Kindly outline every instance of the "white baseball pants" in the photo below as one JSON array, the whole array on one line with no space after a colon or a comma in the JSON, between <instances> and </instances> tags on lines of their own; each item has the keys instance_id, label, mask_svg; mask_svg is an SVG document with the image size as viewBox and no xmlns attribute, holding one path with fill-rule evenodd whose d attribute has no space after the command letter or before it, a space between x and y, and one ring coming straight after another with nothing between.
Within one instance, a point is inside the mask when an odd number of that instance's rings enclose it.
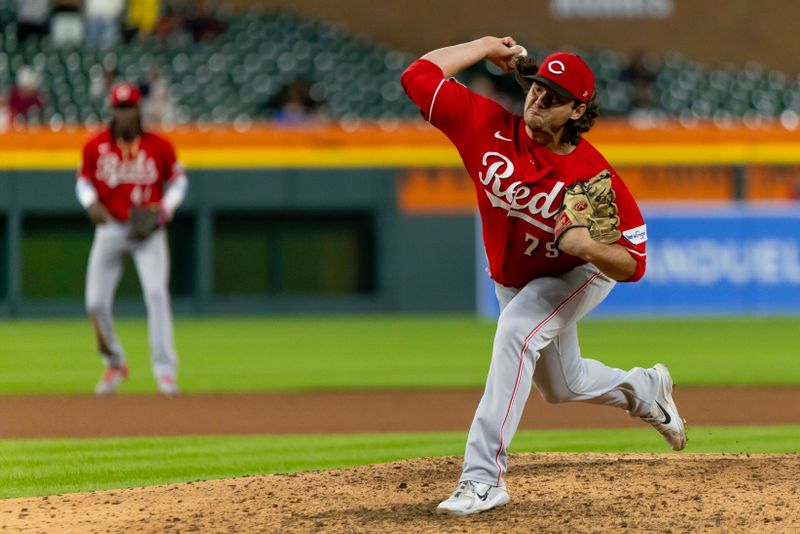
<instances>
[{"instance_id":1,"label":"white baseball pants","mask_svg":"<svg viewBox=\"0 0 800 534\"><path fill-rule=\"evenodd\" d=\"M177 365L177 356L174 346L172 313L168 289L169 273L169 252L166 233L163 229L159 229L147 239L139 241L128 238L129 224L115 221L97 225L88 263L86 283L86 310L94 325L100 354L107 366L124 364L124 351L114 332L112 310L115 293L123 271L125 254L132 256L143 292L147 310L149 339L154 377L169 373L174 376Z\"/></svg>"},{"instance_id":2,"label":"white baseball pants","mask_svg":"<svg viewBox=\"0 0 800 534\"><path fill-rule=\"evenodd\" d=\"M501 308L485 390L476 412L468 437L461 480L468 480L500 486L507 466L507 450L517 429L533 380L545 400L553 403L580 401L613 406L627 410L633 416L646 415L657 393L658 377L653 369L636 368L626 371L609 367L598 361L580 357L576 322L604 300L616 283L588 263L557 277L544 277L533 280L520 289L496 285L496 292Z\"/></svg>"}]
</instances>

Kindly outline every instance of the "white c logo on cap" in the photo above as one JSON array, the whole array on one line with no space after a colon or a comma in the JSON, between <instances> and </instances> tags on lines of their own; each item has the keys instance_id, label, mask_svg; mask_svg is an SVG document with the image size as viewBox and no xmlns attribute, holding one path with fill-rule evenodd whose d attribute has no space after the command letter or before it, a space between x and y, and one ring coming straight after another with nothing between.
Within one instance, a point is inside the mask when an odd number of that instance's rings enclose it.
<instances>
[{"instance_id":1,"label":"white c logo on cap","mask_svg":"<svg viewBox=\"0 0 800 534\"><path fill-rule=\"evenodd\" d=\"M564 63L558 60L554 60L548 63L548 69L551 73L559 75L565 73L565 67Z\"/></svg>"},{"instance_id":2,"label":"white c logo on cap","mask_svg":"<svg viewBox=\"0 0 800 534\"><path fill-rule=\"evenodd\" d=\"M118 88L117 94L118 98L124 100L129 98L130 96L130 89L126 86L122 86Z\"/></svg>"}]
</instances>

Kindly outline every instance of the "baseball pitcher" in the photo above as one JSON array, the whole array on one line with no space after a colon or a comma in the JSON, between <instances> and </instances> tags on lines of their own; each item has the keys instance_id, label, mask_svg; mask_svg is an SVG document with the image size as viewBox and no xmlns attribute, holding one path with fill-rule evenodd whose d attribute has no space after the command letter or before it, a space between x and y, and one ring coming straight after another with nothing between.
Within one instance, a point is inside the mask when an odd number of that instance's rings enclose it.
<instances>
[{"instance_id":1,"label":"baseball pitcher","mask_svg":"<svg viewBox=\"0 0 800 534\"><path fill-rule=\"evenodd\" d=\"M86 310L94 326L99 352L107 368L95 388L98 395L113 394L129 373L123 350L114 332L112 310L115 292L122 273L124 255L132 255L146 303L153 372L160 392L169 396L179 393L176 378L177 356L174 347L172 317L168 288L169 274L169 253L165 226L185 197L188 184L182 165L177 161L174 148L167 139L141 129L140 96L137 86L120 83L113 88L110 96L113 115L109 128L88 140L84 147L76 185L77 198L96 227L88 264L86 282Z\"/></svg>"},{"instance_id":2,"label":"baseball pitcher","mask_svg":"<svg viewBox=\"0 0 800 534\"><path fill-rule=\"evenodd\" d=\"M501 309L485 389L468 435L461 479L455 492L437 507L437 513L466 515L505 505L510 499L502 479L507 467L507 451L516 430L533 381L547 402L581 401L616 407L651 424L674 450L683 450L687 440L683 421L672 398L673 380L664 364L624 371L581 356L575 324L607 296L617 281L634 282L644 276L647 230L636 202L611 165L582 135L592 127L599 113L593 72L579 56L561 51L546 57L539 68L512 37L489 37L433 51L411 64L403 74L400 82L425 119L443 132L458 150L475 186L485 249ZM527 91L522 117L508 112L496 102L475 94L451 76L485 58L507 72L514 72Z\"/></svg>"}]
</instances>

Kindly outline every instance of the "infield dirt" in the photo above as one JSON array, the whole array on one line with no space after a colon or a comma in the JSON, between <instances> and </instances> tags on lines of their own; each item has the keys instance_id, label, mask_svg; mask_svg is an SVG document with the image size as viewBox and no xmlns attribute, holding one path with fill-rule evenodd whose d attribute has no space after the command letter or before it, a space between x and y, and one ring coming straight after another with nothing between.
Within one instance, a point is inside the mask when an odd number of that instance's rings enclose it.
<instances>
[{"instance_id":1,"label":"infield dirt","mask_svg":"<svg viewBox=\"0 0 800 534\"><path fill-rule=\"evenodd\" d=\"M557 532L800 532L800 455L738 455L554 454L512 454L506 480L512 500L505 508L466 518L436 517L435 505L453 491L460 471L461 458L427 458L340 470L258 476L171 485L33 498L0 500L0 532ZM280 394L189 395L173 399L137 395L98 399L92 396L42 397L5 397L0 405L0 438L138 435L302 433L467 430L480 391L396 392L375 391ZM690 425L792 424L800 420L800 389L695 389L689 388L678 391L677 399ZM520 428L641 427L642 423L613 409L583 404L551 406L532 394Z\"/></svg>"},{"instance_id":2,"label":"infield dirt","mask_svg":"<svg viewBox=\"0 0 800 534\"><path fill-rule=\"evenodd\" d=\"M460 470L460 458L427 458L340 470L258 476L153 487L0 501L0 522L5 530L15 532L490 532L800 532L800 455L657 455L635 454L518 454L511 457L507 485L513 500L503 508L464 518L436 516L435 505L452 491Z\"/></svg>"},{"instance_id":3,"label":"infield dirt","mask_svg":"<svg viewBox=\"0 0 800 534\"><path fill-rule=\"evenodd\" d=\"M47 438L253 434L313 434L383 432L467 431L482 393L478 390L375 391L288 392L225 394L191 394L169 399L153 395L123 395L107 398L85 395L0 397L0 438ZM800 420L800 388L678 388L675 398L690 426L726 425L731 426L797 424ZM643 423L619 410L585 403L548 404L536 393L529 397L520 425L520 429L642 428Z\"/></svg>"}]
</instances>

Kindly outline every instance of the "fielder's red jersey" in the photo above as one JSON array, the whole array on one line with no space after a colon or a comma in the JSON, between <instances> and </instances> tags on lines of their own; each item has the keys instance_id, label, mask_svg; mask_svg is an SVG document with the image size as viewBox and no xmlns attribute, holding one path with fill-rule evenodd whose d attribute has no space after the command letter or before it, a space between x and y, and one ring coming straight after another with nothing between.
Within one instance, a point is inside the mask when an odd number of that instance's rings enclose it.
<instances>
[{"instance_id":1,"label":"fielder's red jersey","mask_svg":"<svg viewBox=\"0 0 800 534\"><path fill-rule=\"evenodd\" d=\"M123 154L121 147L113 140L110 130L106 130L89 139L84 146L78 176L89 180L96 189L99 200L114 218L120 221L127 221L129 208L134 205L145 206L158 204L162 199L167 182L184 174L183 166L176 158L175 150L170 142L157 134L146 132L142 133L137 144L132 149Z\"/></svg>"},{"instance_id":2,"label":"fielder's red jersey","mask_svg":"<svg viewBox=\"0 0 800 534\"><path fill-rule=\"evenodd\" d=\"M562 203L565 188L577 181L587 181L604 169L611 171L622 236L617 243L625 247L637 262L636 272L626 281L637 281L644 273L646 257L646 228L639 209L628 189L608 162L588 141L582 140L571 154L559 155L541 146L527 135L523 117L509 113L500 105L471 91L454 79L445 80L439 67L427 60L417 60L408 67L401 77L401 82L407 94L420 109L423 117L443 132L456 147L475 186L482 225L483 238L492 278L504 286L521 287L534 278L562 274L586 262L579 258L560 252L554 242L554 216Z\"/></svg>"}]
</instances>

